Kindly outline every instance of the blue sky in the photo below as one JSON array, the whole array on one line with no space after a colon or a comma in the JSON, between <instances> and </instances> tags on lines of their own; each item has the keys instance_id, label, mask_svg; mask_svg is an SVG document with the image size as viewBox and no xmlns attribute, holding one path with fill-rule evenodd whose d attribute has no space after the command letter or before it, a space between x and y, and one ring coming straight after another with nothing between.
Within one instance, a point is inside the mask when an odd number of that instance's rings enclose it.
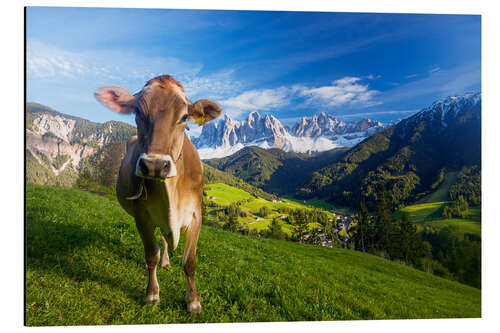
<instances>
[{"instance_id":1,"label":"blue sky","mask_svg":"<svg viewBox=\"0 0 500 333\"><path fill-rule=\"evenodd\" d=\"M408 116L440 98L469 91L481 91L481 17L476 15L436 15L239 11L216 11L140 9L28 7L27 13L27 100L45 104L61 112L100 122L118 120L134 123L133 116L118 115L100 105L93 97L93 91L101 85L121 85L133 93L141 89L148 79L161 74L171 74L184 84L189 99L209 98L220 103L225 113L236 119L243 119L252 111L273 114L289 126L300 118L324 111L348 121L367 117L385 122ZM199 133L199 128L190 133Z\"/></svg>"}]
</instances>

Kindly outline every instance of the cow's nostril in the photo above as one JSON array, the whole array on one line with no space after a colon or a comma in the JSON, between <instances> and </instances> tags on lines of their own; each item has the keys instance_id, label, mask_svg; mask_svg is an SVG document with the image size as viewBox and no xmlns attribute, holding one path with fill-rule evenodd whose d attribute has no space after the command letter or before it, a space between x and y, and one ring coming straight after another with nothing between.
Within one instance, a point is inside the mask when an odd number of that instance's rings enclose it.
<instances>
[{"instance_id":1,"label":"cow's nostril","mask_svg":"<svg viewBox=\"0 0 500 333\"><path fill-rule=\"evenodd\" d=\"M148 168L144 160L142 159L140 159L139 162L139 169L143 176L144 174L144 176L148 175Z\"/></svg>"}]
</instances>

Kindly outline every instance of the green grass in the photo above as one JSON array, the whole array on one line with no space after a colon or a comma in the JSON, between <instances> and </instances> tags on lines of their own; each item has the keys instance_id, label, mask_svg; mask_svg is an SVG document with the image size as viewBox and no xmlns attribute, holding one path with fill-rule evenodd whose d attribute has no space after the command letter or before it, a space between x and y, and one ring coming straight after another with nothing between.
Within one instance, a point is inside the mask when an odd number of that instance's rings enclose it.
<instances>
[{"instance_id":1,"label":"green grass","mask_svg":"<svg viewBox=\"0 0 500 333\"><path fill-rule=\"evenodd\" d=\"M282 202L271 202L261 198L258 198L246 204L243 206L247 209L252 213L255 214L258 212L261 207L265 206L269 207L272 211L278 212L279 208L283 208L284 207L292 209L305 209L312 210L314 207L309 206L298 201L287 199L282 199L281 198ZM333 217L334 215L333 213L326 211L325 212L329 217Z\"/></svg>"},{"instance_id":2,"label":"green grass","mask_svg":"<svg viewBox=\"0 0 500 333\"><path fill-rule=\"evenodd\" d=\"M429 226L440 229L444 226L456 226L462 234L467 233L473 234L481 237L481 224L476 221L468 219L463 219L453 218L451 219L433 220L420 224L423 226Z\"/></svg>"},{"instance_id":3,"label":"green grass","mask_svg":"<svg viewBox=\"0 0 500 333\"><path fill-rule=\"evenodd\" d=\"M238 188L221 183L216 183L207 185L205 191L208 196L212 196L217 199L212 200L221 205L225 205L225 206L238 201L255 198L247 192Z\"/></svg>"},{"instance_id":4,"label":"green grass","mask_svg":"<svg viewBox=\"0 0 500 333\"><path fill-rule=\"evenodd\" d=\"M458 218L446 219L442 217L442 209L447 202L433 202L431 203L418 204L405 207L395 213L396 218L400 218L402 212L407 212L412 222L421 226L429 226L437 228L441 228L447 226L456 226L461 233L470 233L481 237L481 208L472 208L467 211L467 218Z\"/></svg>"},{"instance_id":5,"label":"green grass","mask_svg":"<svg viewBox=\"0 0 500 333\"><path fill-rule=\"evenodd\" d=\"M432 202L438 202L447 201L448 199L448 193L450 188L456 181L458 176L458 172L447 172L445 175L445 180L444 178L443 182L435 192L431 194L427 200L427 202L431 203Z\"/></svg>"},{"instance_id":6,"label":"green grass","mask_svg":"<svg viewBox=\"0 0 500 333\"><path fill-rule=\"evenodd\" d=\"M241 235L206 226L202 228L198 249L197 283L203 309L199 316L191 316L184 309L185 280L181 262L183 243L172 253L170 270L159 270L161 303L151 308L143 306L147 281L143 248L132 218L125 213L115 201L80 190L28 184L26 196L27 253L26 282L26 318L28 326L57 325L135 324L202 322L228 322L334 320L410 318L481 317L481 294L480 290L435 276L367 254L343 249L333 249Z\"/></svg>"},{"instance_id":7,"label":"green grass","mask_svg":"<svg viewBox=\"0 0 500 333\"><path fill-rule=\"evenodd\" d=\"M319 208L326 210L331 210L335 208L333 205L325 201L325 200L318 199L316 200L306 200L306 205L310 205L314 207Z\"/></svg>"},{"instance_id":8,"label":"green grass","mask_svg":"<svg viewBox=\"0 0 500 333\"><path fill-rule=\"evenodd\" d=\"M288 197L284 200L298 204L303 207L305 206L310 208L311 207L320 208L329 211L334 211L342 214L347 215L355 214L355 211L349 208L334 205L324 200L318 199L304 200Z\"/></svg>"},{"instance_id":9,"label":"green grass","mask_svg":"<svg viewBox=\"0 0 500 333\"><path fill-rule=\"evenodd\" d=\"M262 220L256 221L255 223L249 224L247 225L247 229L250 230L264 231L268 228L271 223L271 219L264 219ZM282 226L282 230L289 236L293 235L292 234L292 228L290 224L288 224L281 220L278 220L278 223Z\"/></svg>"},{"instance_id":10,"label":"green grass","mask_svg":"<svg viewBox=\"0 0 500 333\"><path fill-rule=\"evenodd\" d=\"M429 221L438 219L442 219L441 214L443 205L448 202L433 202L431 203L416 204L414 205L406 206L396 213L396 217L398 218L401 216L402 212L406 212L409 216L412 222L419 224L422 224Z\"/></svg>"},{"instance_id":11,"label":"green grass","mask_svg":"<svg viewBox=\"0 0 500 333\"><path fill-rule=\"evenodd\" d=\"M401 218L402 211L408 213L411 221L421 226L429 226L437 228L441 228L447 226L454 226L458 227L459 231L463 233L470 233L481 237L481 207L470 208L467 212L466 218L458 218L446 219L442 217L442 213L444 206L450 203L448 200L448 194L450 187L457 181L458 172L446 172L444 180L437 190L428 197L425 203L416 204L404 207L395 213L396 218Z\"/></svg>"}]
</instances>

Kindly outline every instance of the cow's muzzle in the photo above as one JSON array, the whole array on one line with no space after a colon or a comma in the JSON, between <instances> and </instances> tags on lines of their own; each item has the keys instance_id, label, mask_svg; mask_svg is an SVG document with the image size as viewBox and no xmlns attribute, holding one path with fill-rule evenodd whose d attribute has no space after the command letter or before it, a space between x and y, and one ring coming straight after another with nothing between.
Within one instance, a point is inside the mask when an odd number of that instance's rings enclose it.
<instances>
[{"instance_id":1,"label":"cow's muzzle","mask_svg":"<svg viewBox=\"0 0 500 333\"><path fill-rule=\"evenodd\" d=\"M175 164L170 155L148 154L143 153L139 157L136 164L136 168L135 172L136 176L144 178L164 180L164 179L174 177L177 175L176 168Z\"/></svg>"}]
</instances>

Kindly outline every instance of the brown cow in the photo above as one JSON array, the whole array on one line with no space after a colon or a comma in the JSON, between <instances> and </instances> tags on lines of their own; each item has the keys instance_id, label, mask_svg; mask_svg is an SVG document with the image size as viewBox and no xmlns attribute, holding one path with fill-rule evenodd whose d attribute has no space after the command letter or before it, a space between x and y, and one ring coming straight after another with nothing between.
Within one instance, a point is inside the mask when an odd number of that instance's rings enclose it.
<instances>
[{"instance_id":1,"label":"brown cow","mask_svg":"<svg viewBox=\"0 0 500 333\"><path fill-rule=\"evenodd\" d=\"M95 96L100 102L115 111L124 114L135 113L138 132L138 136L132 136L127 145L127 153L122 162L116 187L118 199L123 208L134 218L144 246L149 278L147 289L146 304L151 305L159 302L159 287L156 275L156 268L160 260L160 250L153 233L158 226L161 230L163 245L163 254L161 258L161 266L165 268L169 265L168 249L175 250L178 245L181 230L185 238L185 246L182 261L187 280L187 290L186 294L187 310L192 313L200 313L201 307L195 284L196 248L202 221L201 210L203 187L203 168L197 151L185 133L188 120L202 125L218 117L222 110L218 103L203 99L193 103L187 98L181 84L168 75L163 75L149 80L141 91L132 96L123 88L115 86L104 86L95 91Z\"/></svg>"}]
</instances>

